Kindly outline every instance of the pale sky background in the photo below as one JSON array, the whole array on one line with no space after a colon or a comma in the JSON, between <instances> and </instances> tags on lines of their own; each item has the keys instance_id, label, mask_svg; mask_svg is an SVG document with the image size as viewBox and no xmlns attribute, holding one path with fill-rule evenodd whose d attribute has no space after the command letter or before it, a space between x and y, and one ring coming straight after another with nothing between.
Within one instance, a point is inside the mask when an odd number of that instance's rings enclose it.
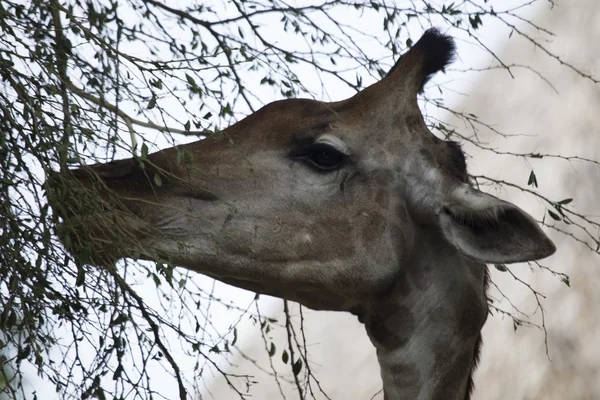
<instances>
[{"instance_id":1,"label":"pale sky background","mask_svg":"<svg viewBox=\"0 0 600 400\"><path fill-rule=\"evenodd\" d=\"M445 90L442 96L446 104L451 107L461 103L463 97L480 76L476 73L463 74L450 71L448 74L440 74L429 84L429 88L438 83L447 83L453 90ZM214 289L214 297L229 299L239 308L246 309L254 300L254 293L231 287L196 274L193 279L209 294ZM450 68L485 68L493 63L492 57L463 38L457 37L458 61ZM498 53L507 43L509 31L496 21L486 18L479 32L479 36L493 52ZM364 27L371 32L381 32L381 14L370 13L359 18L354 10L348 9L342 14L338 12L338 17L357 28ZM155 363L150 363L153 388L169 399L175 398L175 380ZM211 317L211 322L219 332L224 332L238 321L240 313L235 310L228 310L215 304ZM340 100L353 95L353 91L337 80L327 76L322 76L327 93L323 96L316 99L333 100ZM25 374L33 389L37 391L38 398L45 399L57 398L53 385L36 377L36 372L32 367ZM188 372L187 379L191 378L195 360L179 351L176 338L171 338L169 342L181 369ZM319 97L320 91L320 83L311 69L300 65L297 69L304 85L313 90ZM159 303L153 281L148 281L135 287L150 305ZM255 85L251 90L272 101L282 98L270 88ZM297 37L280 37L280 41L287 48L306 48L306 43ZM266 316L278 300L262 295L261 308ZM146 133L149 140L155 140L161 148L169 145L155 132ZM532 17L539 6L547 6L543 1L538 6L525 9L521 15L525 18ZM381 50L380 54L369 53L373 57L386 60L389 65L393 63L388 53ZM416 25L410 27L411 36L416 39L422 29ZM524 2L515 0L498 2L504 7ZM435 117L444 118L432 106L426 112ZM269 25L263 28L264 35L278 35L274 32L269 33ZM238 331L242 331L249 322L245 320L238 326ZM179 137L182 143L195 140L190 137ZM113 383L109 375L106 379L106 386L111 387ZM162 99L161 106L168 106L168 100ZM183 8L184 2L178 2L177 7ZM243 343L244 337L240 335L239 344ZM370 44L365 41L364 46L371 49ZM365 80L364 86L374 82ZM312 2L298 1L297 3L316 3ZM438 90L432 95L439 96ZM234 110L241 113L247 110ZM443 30L445 25L439 25ZM123 152L122 157L128 156Z\"/></svg>"}]
</instances>

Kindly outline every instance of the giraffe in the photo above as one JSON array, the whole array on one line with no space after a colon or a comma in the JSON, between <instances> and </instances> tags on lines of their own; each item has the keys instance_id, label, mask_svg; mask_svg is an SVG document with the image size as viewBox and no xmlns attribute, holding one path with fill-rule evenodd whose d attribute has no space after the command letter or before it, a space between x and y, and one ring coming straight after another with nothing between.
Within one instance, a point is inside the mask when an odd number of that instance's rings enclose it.
<instances>
[{"instance_id":1,"label":"giraffe","mask_svg":"<svg viewBox=\"0 0 600 400\"><path fill-rule=\"evenodd\" d=\"M383 79L346 100L329 103L305 99L288 99L271 103L213 137L150 154L143 162L138 159L119 160L54 174L48 182L49 199L56 213L64 219L60 229L78 238L67 245L77 259L81 246L90 250L87 262L108 268L124 256L163 261L210 276L231 285L293 301L314 309L351 312L362 322L376 350L380 367L385 399L468 400L473 390L472 377L481 344L480 331L488 315L486 263L509 263L540 259L555 253L555 246L530 216L515 205L478 190L470 184L464 155L458 143L438 139L427 129L416 99L428 80L452 61L455 50L454 40L432 28L400 59ZM80 209L66 188L79 183L83 194L99 198L103 207L94 211Z\"/></svg>"}]
</instances>

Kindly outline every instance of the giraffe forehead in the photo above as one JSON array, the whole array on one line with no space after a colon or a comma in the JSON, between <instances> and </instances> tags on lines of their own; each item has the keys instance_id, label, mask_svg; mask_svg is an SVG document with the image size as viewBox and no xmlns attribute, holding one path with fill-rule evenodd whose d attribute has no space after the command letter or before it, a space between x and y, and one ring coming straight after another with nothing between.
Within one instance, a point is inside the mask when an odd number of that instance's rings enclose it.
<instances>
[{"instance_id":1,"label":"giraffe forehead","mask_svg":"<svg viewBox=\"0 0 600 400\"><path fill-rule=\"evenodd\" d=\"M368 106L361 102L347 100L333 103L327 103L314 100L302 99L288 99L271 103L242 121L240 125L245 125L248 129L241 129L245 134L249 130L255 131L259 135L268 135L272 144L281 143L279 139L315 139L327 133L338 143L342 142L349 143L357 140L380 141L392 136L389 129L383 129L387 119L386 115L379 113L373 113L364 111Z\"/></svg>"},{"instance_id":2,"label":"giraffe forehead","mask_svg":"<svg viewBox=\"0 0 600 400\"><path fill-rule=\"evenodd\" d=\"M309 143L322 142L327 143L346 154L358 157L367 169L379 169L386 166L402 170L408 160L417 160L426 159L422 166L428 169L439 169L443 175L453 177L465 182L467 178L465 158L460 146L453 142L446 142L436 138L427 128L419 111L409 109L394 118L387 118L385 113L375 113L367 112L369 105L363 99L333 103L328 103L306 99L288 99L269 104L246 119L230 132L240 141L253 148L259 145L262 149L285 150L299 142Z\"/></svg>"},{"instance_id":3,"label":"giraffe forehead","mask_svg":"<svg viewBox=\"0 0 600 400\"><path fill-rule=\"evenodd\" d=\"M324 130L330 123L336 119L336 109L327 103L306 99L287 99L270 103L252 114L225 129L221 134L237 145L243 146L245 150L252 152L267 149L284 149L294 142L296 137L313 137ZM202 142L198 142L198 148L204 147Z\"/></svg>"}]
</instances>

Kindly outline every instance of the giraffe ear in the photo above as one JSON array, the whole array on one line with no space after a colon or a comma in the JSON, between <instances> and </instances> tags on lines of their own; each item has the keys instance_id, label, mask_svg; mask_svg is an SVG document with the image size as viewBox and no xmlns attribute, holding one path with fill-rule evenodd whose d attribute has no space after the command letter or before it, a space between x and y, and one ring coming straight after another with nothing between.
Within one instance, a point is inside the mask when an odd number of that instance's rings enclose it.
<instances>
[{"instance_id":1,"label":"giraffe ear","mask_svg":"<svg viewBox=\"0 0 600 400\"><path fill-rule=\"evenodd\" d=\"M454 190L439 214L440 221L443 233L447 240L452 244L462 253L472 258L485 263L508 263L529 261L543 258L555 253L556 247L541 229L533 218L518 207L512 204L464 185Z\"/></svg>"},{"instance_id":2,"label":"giraffe ear","mask_svg":"<svg viewBox=\"0 0 600 400\"><path fill-rule=\"evenodd\" d=\"M446 66L452 62L455 56L455 44L452 38L443 34L437 28L432 28L427 30L419 40L407 53L403 54L397 62L387 74L388 79L404 81L411 87L421 93L428 80L439 71L444 71Z\"/></svg>"}]
</instances>

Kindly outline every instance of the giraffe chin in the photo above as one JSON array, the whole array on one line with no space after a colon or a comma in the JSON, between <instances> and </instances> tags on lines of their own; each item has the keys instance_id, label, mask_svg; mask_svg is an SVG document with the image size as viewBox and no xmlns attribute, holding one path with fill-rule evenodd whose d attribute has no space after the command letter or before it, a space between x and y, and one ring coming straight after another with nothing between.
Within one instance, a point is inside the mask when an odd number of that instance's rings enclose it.
<instances>
[{"instance_id":1,"label":"giraffe chin","mask_svg":"<svg viewBox=\"0 0 600 400\"><path fill-rule=\"evenodd\" d=\"M119 260L133 254L140 254L143 248L141 238L155 237L160 233L148 223L134 215L121 212L103 212L86 215L72 216L63 219L63 222L57 225L57 235L70 255L77 264L82 264L92 265L104 268L113 268Z\"/></svg>"}]
</instances>

